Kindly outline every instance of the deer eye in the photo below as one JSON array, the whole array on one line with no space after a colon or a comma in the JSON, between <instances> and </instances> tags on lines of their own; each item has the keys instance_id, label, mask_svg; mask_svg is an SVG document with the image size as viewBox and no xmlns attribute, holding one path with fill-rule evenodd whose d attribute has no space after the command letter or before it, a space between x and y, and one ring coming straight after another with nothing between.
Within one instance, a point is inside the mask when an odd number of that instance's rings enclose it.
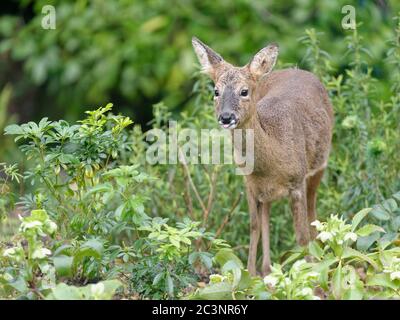
<instances>
[{"instance_id":1,"label":"deer eye","mask_svg":"<svg viewBox=\"0 0 400 320\"><path fill-rule=\"evenodd\" d=\"M219 96L219 91L220 90L216 89L214 91L214 96L217 97Z\"/></svg>"},{"instance_id":2,"label":"deer eye","mask_svg":"<svg viewBox=\"0 0 400 320\"><path fill-rule=\"evenodd\" d=\"M244 97L248 96L248 89L242 89L240 93L240 95Z\"/></svg>"}]
</instances>

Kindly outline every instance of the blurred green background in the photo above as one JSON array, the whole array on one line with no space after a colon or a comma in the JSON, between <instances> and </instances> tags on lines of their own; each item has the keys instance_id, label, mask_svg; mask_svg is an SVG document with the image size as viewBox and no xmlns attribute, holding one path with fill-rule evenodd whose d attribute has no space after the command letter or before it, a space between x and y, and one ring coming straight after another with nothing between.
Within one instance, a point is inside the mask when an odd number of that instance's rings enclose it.
<instances>
[{"instance_id":1,"label":"blurred green background","mask_svg":"<svg viewBox=\"0 0 400 320\"><path fill-rule=\"evenodd\" d=\"M10 99L4 102L8 115L14 114L17 121L37 120L44 116L54 119L77 120L85 110L112 101L118 111L130 116L138 123L145 126L152 117L152 105L162 100L175 111L180 111L188 106L192 100L193 75L197 62L191 48L191 38L194 34L213 47L228 60L238 64L246 64L253 54L267 43L273 41L279 43L281 50L280 61L307 69L304 61L306 46L300 46L298 40L306 28L312 27L324 33L320 44L331 56L331 62L338 74L347 67L351 61L342 53L346 51L344 39L347 31L341 28L342 7L347 4L355 5L358 22L362 22L358 32L368 39L374 76L384 81L391 73L383 62L386 41L393 27L392 17L400 10L400 1L368 0L351 1L347 0L289 0L285 1L245 0L235 1L227 0L135 1L129 0L107 1L100 0L56 1L2 1L0 22L0 88L8 87ZM49 4L55 5L56 13L56 30L46 30L41 27L42 7ZM378 85L382 95L388 95L388 88L380 81ZM5 119L0 119L0 126L4 127ZM7 112L3 111L0 116L4 118Z\"/></svg>"},{"instance_id":2,"label":"blurred green background","mask_svg":"<svg viewBox=\"0 0 400 320\"><path fill-rule=\"evenodd\" d=\"M114 105L113 112L129 116L146 131L153 116L154 105L161 101L168 109L163 120L181 118L183 124L201 129L217 125L212 115L211 96L206 89L209 82L196 88L195 84L204 81L198 75L198 64L191 46L191 37L195 35L222 54L226 60L236 64L246 64L257 51L270 42L277 42L281 48L277 68L295 66L315 72L327 87L334 105L336 121L330 163L319 192L319 210L322 216L337 212L351 214L362 208L379 202L400 188L400 164L398 160L400 103L399 90L400 25L393 18L400 14L400 0L261 0L143 1L125 0L31 1L2 1L0 21L0 132L8 123L37 121L44 117L74 121L82 118L85 110L92 110L111 101ZM153 215L174 218L186 215L184 198L185 177L180 168L145 165L145 172L158 177L170 177L170 171L176 169L174 183L161 178L157 187L150 186ZM214 209L209 228L215 232L232 204L232 196L243 190L243 181L224 168L218 183ZM275 255L294 243L288 206L286 202L274 211L284 213L273 217L272 246ZM231 222L222 233L223 238L243 249L248 242L248 219L246 201L241 200L239 213L232 214ZM20 163L21 156L11 138L0 135L0 161L19 162L21 169L30 164ZM46 30L41 27L43 5L53 4L56 10L56 30ZM343 5L353 5L356 11L357 31L342 29ZM207 197L210 187L201 168L193 166L191 170L202 196ZM143 152L137 138L134 150L138 156L131 161L138 164ZM196 210L195 220L201 220L200 210ZM171 197L171 185L176 188L175 197Z\"/></svg>"}]
</instances>

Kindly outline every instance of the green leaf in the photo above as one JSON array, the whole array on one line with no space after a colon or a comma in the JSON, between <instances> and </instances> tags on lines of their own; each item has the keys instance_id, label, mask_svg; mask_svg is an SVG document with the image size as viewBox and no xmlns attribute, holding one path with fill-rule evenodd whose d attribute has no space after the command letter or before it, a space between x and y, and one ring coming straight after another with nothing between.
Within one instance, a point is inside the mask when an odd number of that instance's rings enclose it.
<instances>
[{"instance_id":1,"label":"green leaf","mask_svg":"<svg viewBox=\"0 0 400 320\"><path fill-rule=\"evenodd\" d=\"M199 292L196 297L196 298L200 299L209 300L231 300L232 298L232 287L229 283L225 282L220 282L218 283L212 284L201 290Z\"/></svg>"},{"instance_id":2,"label":"green leaf","mask_svg":"<svg viewBox=\"0 0 400 320\"><path fill-rule=\"evenodd\" d=\"M28 289L26 281L21 277L20 277L14 281L10 282L8 282L8 286L9 285L19 292L22 293L28 292L27 291Z\"/></svg>"},{"instance_id":3,"label":"green leaf","mask_svg":"<svg viewBox=\"0 0 400 320\"><path fill-rule=\"evenodd\" d=\"M212 267L212 256L210 253L206 252L192 252L189 256L189 263L192 265L199 259L206 268L210 270Z\"/></svg>"},{"instance_id":4,"label":"green leaf","mask_svg":"<svg viewBox=\"0 0 400 320\"><path fill-rule=\"evenodd\" d=\"M6 126L4 130L5 131L4 134L7 135L20 135L24 134L24 131L22 127L18 125L14 124L13 124Z\"/></svg>"},{"instance_id":5,"label":"green leaf","mask_svg":"<svg viewBox=\"0 0 400 320\"><path fill-rule=\"evenodd\" d=\"M352 220L352 232L354 232L354 231L362 220L365 218L372 209L373 208L367 208L363 209L356 214L354 216Z\"/></svg>"},{"instance_id":6,"label":"green leaf","mask_svg":"<svg viewBox=\"0 0 400 320\"><path fill-rule=\"evenodd\" d=\"M400 202L400 191L392 195L393 198L399 202Z\"/></svg>"},{"instance_id":7,"label":"green leaf","mask_svg":"<svg viewBox=\"0 0 400 320\"><path fill-rule=\"evenodd\" d=\"M174 285L173 280L169 273L167 273L166 278L166 290L169 296L172 297L174 296Z\"/></svg>"},{"instance_id":8,"label":"green leaf","mask_svg":"<svg viewBox=\"0 0 400 320\"><path fill-rule=\"evenodd\" d=\"M228 248L223 248L219 250L215 256L214 259L218 265L222 266L226 264L225 263L231 260L235 262L241 268L245 267L243 265L243 264L239 258L233 253L232 249Z\"/></svg>"},{"instance_id":9,"label":"green leaf","mask_svg":"<svg viewBox=\"0 0 400 320\"><path fill-rule=\"evenodd\" d=\"M83 244L74 255L74 266L86 257L93 257L96 259L100 259L102 255L103 251L103 243L95 239L90 239Z\"/></svg>"},{"instance_id":10,"label":"green leaf","mask_svg":"<svg viewBox=\"0 0 400 320\"><path fill-rule=\"evenodd\" d=\"M140 214L144 214L144 199L140 196L133 196L129 199L129 203L132 209L136 212Z\"/></svg>"},{"instance_id":11,"label":"green leaf","mask_svg":"<svg viewBox=\"0 0 400 320\"><path fill-rule=\"evenodd\" d=\"M356 234L359 236L364 237L368 236L372 233L377 232L385 232L385 230L381 227L374 225L370 224L367 224L356 231Z\"/></svg>"},{"instance_id":12,"label":"green leaf","mask_svg":"<svg viewBox=\"0 0 400 320\"><path fill-rule=\"evenodd\" d=\"M102 183L104 184L99 184L94 187L93 187L85 194L84 198L85 198L90 195L96 193L100 193L109 192L113 190L113 187L111 183Z\"/></svg>"},{"instance_id":13,"label":"green leaf","mask_svg":"<svg viewBox=\"0 0 400 320\"><path fill-rule=\"evenodd\" d=\"M335 270L332 279L332 292L335 299L341 299L343 293L342 278L343 278L342 271L342 266L340 261L339 264L337 268Z\"/></svg>"},{"instance_id":14,"label":"green leaf","mask_svg":"<svg viewBox=\"0 0 400 320\"><path fill-rule=\"evenodd\" d=\"M165 274L163 273L165 272L162 272L158 273L155 277L153 281L153 286L155 286L161 281Z\"/></svg>"},{"instance_id":15,"label":"green leaf","mask_svg":"<svg viewBox=\"0 0 400 320\"><path fill-rule=\"evenodd\" d=\"M399 289L390 278L390 275L386 273L381 273L379 274L375 274L368 278L366 282L366 285L369 286L380 286L385 288L389 288L394 290L398 290Z\"/></svg>"},{"instance_id":16,"label":"green leaf","mask_svg":"<svg viewBox=\"0 0 400 320\"><path fill-rule=\"evenodd\" d=\"M329 267L325 266L321 268L320 267L319 274L319 283L322 289L323 289L326 291L330 290L329 289L328 285L329 275Z\"/></svg>"},{"instance_id":17,"label":"green leaf","mask_svg":"<svg viewBox=\"0 0 400 320\"><path fill-rule=\"evenodd\" d=\"M180 247L180 238L176 236L171 236L170 235L169 240L173 246L174 244L174 246L179 249Z\"/></svg>"},{"instance_id":18,"label":"green leaf","mask_svg":"<svg viewBox=\"0 0 400 320\"><path fill-rule=\"evenodd\" d=\"M376 233L372 233L371 235L364 237L358 237L356 245L358 250L367 251L372 245L375 242L380 238L380 235L377 231Z\"/></svg>"},{"instance_id":19,"label":"green leaf","mask_svg":"<svg viewBox=\"0 0 400 320\"><path fill-rule=\"evenodd\" d=\"M41 209L36 209L38 210L33 210L32 209L30 218L32 218L32 220L36 220L42 222L44 222L49 219L49 218L45 210Z\"/></svg>"},{"instance_id":20,"label":"green leaf","mask_svg":"<svg viewBox=\"0 0 400 320\"><path fill-rule=\"evenodd\" d=\"M72 275L72 270L73 262L74 258L69 256L64 255L60 255L53 258L54 266L56 270L57 275L61 277L67 276L67 277Z\"/></svg>"},{"instance_id":21,"label":"green leaf","mask_svg":"<svg viewBox=\"0 0 400 320\"><path fill-rule=\"evenodd\" d=\"M364 295L364 290L358 286L356 286L354 287L349 289L344 293L343 298L345 300L362 300Z\"/></svg>"},{"instance_id":22,"label":"green leaf","mask_svg":"<svg viewBox=\"0 0 400 320\"><path fill-rule=\"evenodd\" d=\"M122 215L125 208L125 203L121 204L115 211L115 216L119 221L122 217Z\"/></svg>"},{"instance_id":23,"label":"green leaf","mask_svg":"<svg viewBox=\"0 0 400 320\"><path fill-rule=\"evenodd\" d=\"M379 220L386 221L390 219L390 215L383 207L378 205L379 206L374 206L371 211L371 215L375 217L375 218Z\"/></svg>"},{"instance_id":24,"label":"green leaf","mask_svg":"<svg viewBox=\"0 0 400 320\"><path fill-rule=\"evenodd\" d=\"M398 216L397 216L391 221L391 225L394 231L395 230L396 232L399 231L400 227L400 215Z\"/></svg>"},{"instance_id":25,"label":"green leaf","mask_svg":"<svg viewBox=\"0 0 400 320\"><path fill-rule=\"evenodd\" d=\"M243 270L242 268L241 273L241 278L237 286L237 290L239 290L239 291L248 289L251 285L252 281L252 278L250 274L247 270Z\"/></svg>"},{"instance_id":26,"label":"green leaf","mask_svg":"<svg viewBox=\"0 0 400 320\"><path fill-rule=\"evenodd\" d=\"M349 247L346 247L344 250L342 257L343 258L357 258L368 263L374 268L377 270L379 267L377 263L372 259L366 255L356 250Z\"/></svg>"},{"instance_id":27,"label":"green leaf","mask_svg":"<svg viewBox=\"0 0 400 320\"><path fill-rule=\"evenodd\" d=\"M311 241L308 246L309 252L310 254L319 260L320 260L324 253L324 251L319 245L316 241Z\"/></svg>"},{"instance_id":28,"label":"green leaf","mask_svg":"<svg viewBox=\"0 0 400 320\"><path fill-rule=\"evenodd\" d=\"M232 285L235 289L239 283L241 279L242 274L241 271L241 267L237 262L233 260L228 260L223 266L221 270L222 274L224 274L224 275L229 272L231 272L233 275L233 280Z\"/></svg>"},{"instance_id":29,"label":"green leaf","mask_svg":"<svg viewBox=\"0 0 400 320\"><path fill-rule=\"evenodd\" d=\"M117 289L121 288L123 286L121 282L119 280L113 279L108 280L102 281L103 284L105 288L104 291L104 293L101 298L104 299L111 299L114 295Z\"/></svg>"},{"instance_id":30,"label":"green leaf","mask_svg":"<svg viewBox=\"0 0 400 320\"><path fill-rule=\"evenodd\" d=\"M395 200L390 198L390 199L385 200L382 204L383 208L387 211L391 213L392 213L398 208L397 204Z\"/></svg>"},{"instance_id":31,"label":"green leaf","mask_svg":"<svg viewBox=\"0 0 400 320\"><path fill-rule=\"evenodd\" d=\"M52 289L52 294L47 297L46 298L50 300L79 300L83 299L83 295L82 294L78 288L73 286L69 286L63 283L59 283L56 287Z\"/></svg>"},{"instance_id":32,"label":"green leaf","mask_svg":"<svg viewBox=\"0 0 400 320\"><path fill-rule=\"evenodd\" d=\"M76 300L101 299L110 299L114 296L115 292L118 288L122 286L121 282L118 280L108 280L100 282L104 287L102 291L95 296L94 291L95 286L100 283L92 284L82 287L69 286L63 283L58 284L46 298L48 300Z\"/></svg>"},{"instance_id":33,"label":"green leaf","mask_svg":"<svg viewBox=\"0 0 400 320\"><path fill-rule=\"evenodd\" d=\"M69 244L65 244L63 245L62 245L55 250L53 254L55 256L59 255L63 253L65 253L65 251L70 251L67 249L71 249L72 247L73 246Z\"/></svg>"}]
</instances>

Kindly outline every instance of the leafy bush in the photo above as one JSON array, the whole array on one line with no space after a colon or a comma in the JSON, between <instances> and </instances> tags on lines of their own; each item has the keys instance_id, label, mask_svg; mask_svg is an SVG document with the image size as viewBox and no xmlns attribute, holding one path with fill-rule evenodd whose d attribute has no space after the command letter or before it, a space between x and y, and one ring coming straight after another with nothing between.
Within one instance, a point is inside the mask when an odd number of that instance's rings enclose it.
<instances>
[{"instance_id":1,"label":"leafy bush","mask_svg":"<svg viewBox=\"0 0 400 320\"><path fill-rule=\"evenodd\" d=\"M117 280L108 280L100 282L96 284L92 284L82 287L69 286L63 283L58 284L46 298L46 299L51 300L107 300L111 299L114 295L117 289L122 286L121 282Z\"/></svg>"},{"instance_id":2,"label":"leafy bush","mask_svg":"<svg viewBox=\"0 0 400 320\"><path fill-rule=\"evenodd\" d=\"M133 111L143 125L151 116L150 105L162 100L178 112L180 106L188 106L195 60L189 40L194 35L215 46L218 51L225 53L228 59L244 64L267 42L279 42L283 61L305 67L303 57L306 49L301 48L295 40L301 36L304 29L312 27L325 32L325 37L320 40L320 47L331 54L331 63L343 71L352 61L352 56L343 56L346 45L342 40L350 31L342 29L340 23L343 17L340 9L349 3L345 0L329 1L306 0L302 1L211 1L186 1L184 5L178 2L173 5L164 1L147 2L126 0L112 1L84 1L37 0L29 2L33 5L32 19L28 20L16 15L3 15L0 19L0 51L4 57L0 63L3 72L0 81L2 85L11 80L20 105L20 115L36 119L44 115L77 120L85 105L98 105L106 101L116 101L126 114ZM399 2L391 0L389 5L368 1L359 1L354 5L357 10L357 21L365 22L359 29L361 36L368 36L374 69L379 78L386 80L393 74L382 58L386 50L386 41L392 27L391 16L400 10ZM55 30L41 29L42 9L44 5L54 5L57 16L57 26ZM382 95L388 95L387 89L376 83ZM53 108L47 108L45 102L51 100ZM33 101L33 107L25 100ZM27 3L21 3L22 10Z\"/></svg>"},{"instance_id":3,"label":"leafy bush","mask_svg":"<svg viewBox=\"0 0 400 320\"><path fill-rule=\"evenodd\" d=\"M125 298L199 298L316 299L397 298L399 290L399 193L389 196L400 189L398 154L400 136L399 17L395 17L393 31L389 22L381 23L383 31L377 39L367 34L382 19L375 6L360 7L356 17L373 16L371 23L359 25L356 31L335 31L340 36L346 35L345 41L335 41L335 49L330 45L334 36L327 30L309 28L299 39L310 8L317 5L312 1L304 1L301 10L290 10L297 28L283 22L279 14L270 17L270 24L287 28L287 38L281 38L280 66L292 66L296 63L318 75L328 90L334 106L336 119L332 150L327 171L319 191L319 222L313 222L320 234L308 247L292 249L294 242L290 211L286 202L273 204L271 220L271 241L273 265L271 274L265 279L250 277L241 260L246 258L248 239L248 209L244 200L242 178L233 174L233 166L207 165L154 165L146 162L144 156L148 147L143 130L137 125L130 131L131 119L110 114L111 105L87 113L87 118L73 125L63 120L50 122L46 117L40 121L6 127L6 135L15 136L24 160L22 165L0 164L0 212L12 230L1 231L0 260L0 296L11 298L110 298L114 295ZM12 61L21 61L34 84L59 97L58 105L75 107L121 95L129 101L141 101L143 95L151 101L158 101L161 96L168 98L154 106L153 128L167 129L169 119L178 120L178 130L210 128L217 125L210 97L211 83L198 74L191 94L184 83L193 70L190 65L193 57L187 32L197 34L207 42L210 33L201 34L205 21L213 18L199 13L195 4L188 5L200 16L199 26L192 26L170 41L162 32L169 32L165 4L154 4L155 16L150 11L143 15L140 3L131 7L129 2L89 3L80 1L76 4L60 4L60 22L73 20L53 33L31 33L40 16L18 30L18 20L9 17L0 21L0 33L7 35L0 45ZM221 52L230 52L237 62L245 63L266 39L258 30L265 25L260 5L253 1L240 4L244 15L218 26L211 42ZM131 21L121 26L113 17L89 26L95 29L94 46L88 40L93 30L80 34L71 45L69 35L104 10L121 12L140 16L137 24ZM337 23L339 12L328 2L319 2L321 24ZM244 24L254 12L260 27L242 28L255 36L239 34L232 39L224 36L225 32ZM210 284L190 295L197 281L201 283L210 271L219 273L210 276ZM205 9L218 8L232 9L231 5L205 1L200 6ZM182 106L176 101L194 97L183 112L176 114L170 110ZM0 127L11 121L4 114L4 103L0 103ZM177 21L185 25L191 12L177 12ZM19 214L24 226L27 221L35 222L32 230L17 227ZM285 12L287 4L271 3L274 12ZM146 36L132 39L133 31L147 29ZM115 47L119 31L127 41ZM162 46L164 60L153 57ZM279 32L271 30L269 37L279 39ZM9 90L2 91L2 101L8 100ZM74 12L83 8L86 14L75 17ZM53 234L47 227L53 223L58 227ZM231 250L219 237L236 246ZM115 23L117 32L109 32L109 27ZM133 46L137 49L134 57L130 56ZM355 214L359 208L372 207ZM234 53L248 51L247 56Z\"/></svg>"},{"instance_id":4,"label":"leafy bush","mask_svg":"<svg viewBox=\"0 0 400 320\"><path fill-rule=\"evenodd\" d=\"M312 224L319 232L316 240L309 243L308 247L295 250L287 257L282 264L274 264L271 269L271 273L263 279L256 277L251 278L241 263L232 251L221 251L218 255L224 255L225 259L217 259L218 253L214 260L221 268L221 274L211 275L209 285L196 291L189 298L196 299L295 299L301 300L328 299L361 299L384 298L399 298L400 280L400 249L392 243L382 240L369 252L357 250L355 244L358 238L366 237L375 232L385 232L381 227L370 224L361 225L372 208L368 208L357 213L350 224L337 216L331 216L326 222L314 221Z\"/></svg>"},{"instance_id":5,"label":"leafy bush","mask_svg":"<svg viewBox=\"0 0 400 320\"><path fill-rule=\"evenodd\" d=\"M154 179L140 171L139 165L124 165L122 159L130 149L128 135L125 128L132 123L129 118L107 114L113 105L87 112L87 118L72 126L63 120L55 122L43 119L37 124L33 122L6 127L6 134L15 135L20 149L32 163L32 167L23 174L24 180L32 183L34 194L26 194L19 203L18 210L23 210L19 232L6 243L0 259L0 271L3 286L2 295L30 298L59 297L63 296L89 298L89 291L94 287L78 288L61 285L59 281L80 285L110 279L129 277L126 295L139 294L144 297L174 298L180 295L182 289L194 284L197 278L194 268L201 264L210 266L211 252L199 252L193 245L203 237L203 241L213 240L208 249L223 246L224 241L216 241L213 235L205 232L198 224L185 219L176 228L167 224L167 219L151 218L146 214L144 204L147 197L141 185ZM8 179L19 181L21 177L14 166L4 166L6 177L3 185L4 189ZM107 292L104 296L99 293L99 297L111 297ZM3 194L1 199L7 199L9 194Z\"/></svg>"}]
</instances>

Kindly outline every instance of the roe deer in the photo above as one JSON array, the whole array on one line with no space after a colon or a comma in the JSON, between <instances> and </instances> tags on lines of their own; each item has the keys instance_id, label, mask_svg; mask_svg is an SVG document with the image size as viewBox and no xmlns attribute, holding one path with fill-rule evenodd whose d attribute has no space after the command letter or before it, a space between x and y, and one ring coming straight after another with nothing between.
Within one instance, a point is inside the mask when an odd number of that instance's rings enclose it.
<instances>
[{"instance_id":1,"label":"roe deer","mask_svg":"<svg viewBox=\"0 0 400 320\"><path fill-rule=\"evenodd\" d=\"M215 84L214 100L219 123L224 129L254 129L254 170L245 179L250 218L250 240L248 262L247 268L252 275L256 274L257 245L261 234L263 254L262 265L262 275L270 273L269 222L271 202L285 196L289 196L293 218L297 244L304 245L316 236L316 232L309 224L316 219L316 192L326 167L331 144L333 121L333 110L327 92L319 80L312 73L297 69L287 69L271 72L278 57L278 46L272 43L259 51L248 64L242 67L237 67L225 62L221 56L199 40L193 36L192 41L194 49L202 68L211 78Z\"/></svg>"}]
</instances>

